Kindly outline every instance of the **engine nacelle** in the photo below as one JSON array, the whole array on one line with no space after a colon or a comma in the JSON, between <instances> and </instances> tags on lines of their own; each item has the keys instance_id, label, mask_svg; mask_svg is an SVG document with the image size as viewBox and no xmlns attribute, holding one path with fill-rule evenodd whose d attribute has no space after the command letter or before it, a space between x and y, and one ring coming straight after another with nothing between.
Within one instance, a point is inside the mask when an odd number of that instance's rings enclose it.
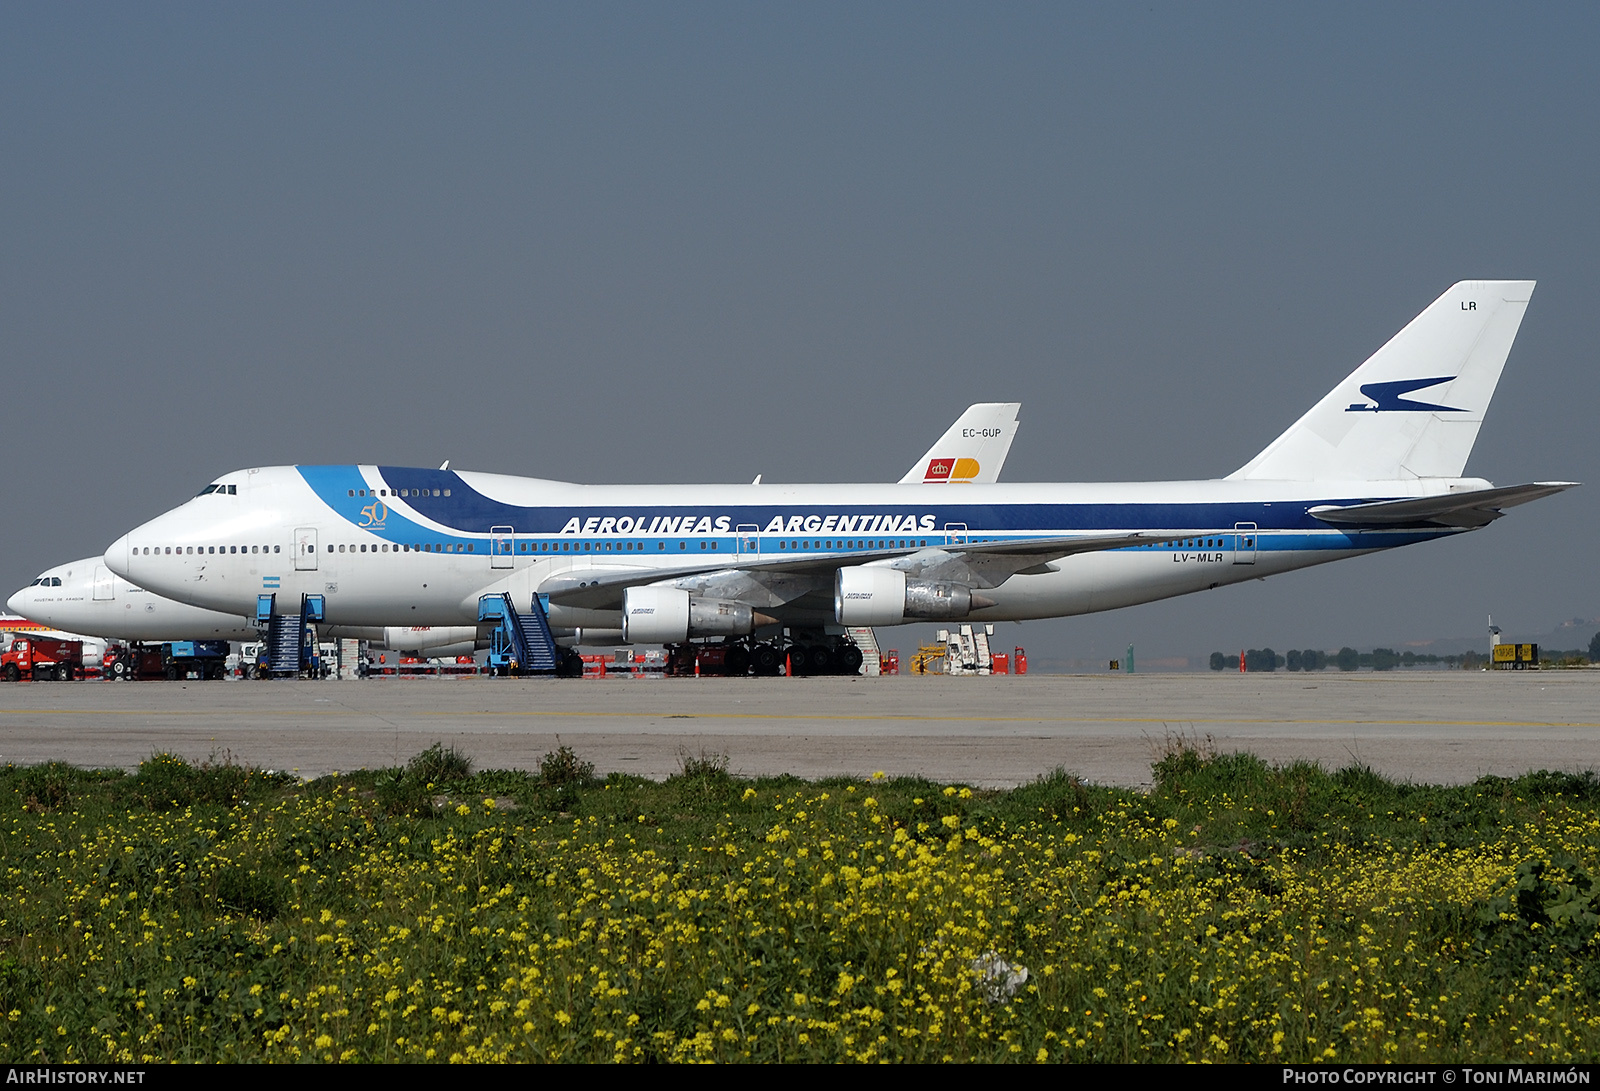
<instances>
[{"instance_id":1,"label":"engine nacelle","mask_svg":"<svg viewBox=\"0 0 1600 1091\"><path fill-rule=\"evenodd\" d=\"M756 618L753 608L745 604L720 600L692 598L687 591L669 587L637 587L625 589L623 604L623 637L627 643L677 643L692 637L746 635L754 630Z\"/></svg>"},{"instance_id":2,"label":"engine nacelle","mask_svg":"<svg viewBox=\"0 0 1600 1091\"><path fill-rule=\"evenodd\" d=\"M909 579L903 571L883 567L864 566L838 569L835 583L835 617L839 624L853 626L891 625L919 619L953 619L966 617L976 605L989 604L987 599L975 602L970 589L963 584Z\"/></svg>"},{"instance_id":3,"label":"engine nacelle","mask_svg":"<svg viewBox=\"0 0 1600 1091\"><path fill-rule=\"evenodd\" d=\"M422 651L463 644L468 645L469 653L473 645L480 647L486 646L486 642L479 643L477 626L448 626L444 627L387 627L383 629L382 645L385 649L400 651Z\"/></svg>"}]
</instances>

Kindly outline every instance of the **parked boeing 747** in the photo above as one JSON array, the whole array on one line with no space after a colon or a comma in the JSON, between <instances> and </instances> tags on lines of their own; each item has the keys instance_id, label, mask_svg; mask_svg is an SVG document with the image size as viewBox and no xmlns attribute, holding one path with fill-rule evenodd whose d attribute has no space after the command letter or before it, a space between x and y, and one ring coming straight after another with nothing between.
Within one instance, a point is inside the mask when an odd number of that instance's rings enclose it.
<instances>
[{"instance_id":1,"label":"parked boeing 747","mask_svg":"<svg viewBox=\"0 0 1600 1091\"><path fill-rule=\"evenodd\" d=\"M98 637L137 641L213 639L252 640L259 636L252 613L207 610L166 599L111 572L101 557L81 559L49 569L10 597L6 607L32 619L34 623ZM1002 469L1018 428L1019 403L977 403L968 407L901 479L902 483L994 482ZM477 625L435 627L408 625L327 626L325 636L364 639L379 647L407 651L470 651L478 636ZM214 486L205 491L215 496Z\"/></svg>"},{"instance_id":2,"label":"parked boeing 747","mask_svg":"<svg viewBox=\"0 0 1600 1091\"><path fill-rule=\"evenodd\" d=\"M368 465L267 467L226 473L191 501L129 532L106 549L105 563L124 578L164 596L227 614L252 615L265 594L293 603L314 595L329 625L469 625L486 595L543 603L552 629L599 630L633 643L669 643L710 636L821 645L846 627L964 619L976 622L1074 615L1146 602L1479 529L1511 507L1572 487L1568 481L1503 486L1461 476L1535 285L1530 281L1468 281L1454 285L1245 466L1219 481L1000 485L934 468L947 485L585 485L495 474Z\"/></svg>"}]
</instances>

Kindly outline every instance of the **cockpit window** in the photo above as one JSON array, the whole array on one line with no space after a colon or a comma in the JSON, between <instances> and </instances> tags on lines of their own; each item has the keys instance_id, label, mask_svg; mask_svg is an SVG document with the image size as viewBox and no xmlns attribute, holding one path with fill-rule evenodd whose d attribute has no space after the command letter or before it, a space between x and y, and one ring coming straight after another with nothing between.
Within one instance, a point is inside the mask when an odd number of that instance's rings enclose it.
<instances>
[{"instance_id":1,"label":"cockpit window","mask_svg":"<svg viewBox=\"0 0 1600 1091\"><path fill-rule=\"evenodd\" d=\"M56 587L62 586L62 580L58 577L54 577L49 582L51 586Z\"/></svg>"},{"instance_id":2,"label":"cockpit window","mask_svg":"<svg viewBox=\"0 0 1600 1091\"><path fill-rule=\"evenodd\" d=\"M219 487L217 484L211 484L204 488L197 496L204 496L217 491Z\"/></svg>"}]
</instances>

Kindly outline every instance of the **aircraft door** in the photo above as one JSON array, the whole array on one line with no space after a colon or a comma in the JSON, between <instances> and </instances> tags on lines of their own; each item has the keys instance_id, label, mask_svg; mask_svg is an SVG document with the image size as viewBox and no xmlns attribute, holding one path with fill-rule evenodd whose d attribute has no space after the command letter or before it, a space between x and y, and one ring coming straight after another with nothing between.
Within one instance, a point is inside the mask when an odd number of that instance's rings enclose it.
<instances>
[{"instance_id":1,"label":"aircraft door","mask_svg":"<svg viewBox=\"0 0 1600 1091\"><path fill-rule=\"evenodd\" d=\"M97 565L94 572L93 591L92 595L93 601L114 601L114 578L105 565Z\"/></svg>"},{"instance_id":2,"label":"aircraft door","mask_svg":"<svg viewBox=\"0 0 1600 1091\"><path fill-rule=\"evenodd\" d=\"M303 527L295 529L295 570L318 570L318 533L315 527Z\"/></svg>"},{"instance_id":3,"label":"aircraft door","mask_svg":"<svg viewBox=\"0 0 1600 1091\"><path fill-rule=\"evenodd\" d=\"M490 527L490 560L492 569L509 569L514 566L515 538L514 528L507 526Z\"/></svg>"},{"instance_id":4,"label":"aircraft door","mask_svg":"<svg viewBox=\"0 0 1600 1091\"><path fill-rule=\"evenodd\" d=\"M968 526L964 523L946 523L944 528L948 545L959 545L966 544L968 537Z\"/></svg>"},{"instance_id":5,"label":"aircraft door","mask_svg":"<svg viewBox=\"0 0 1600 1091\"><path fill-rule=\"evenodd\" d=\"M743 524L735 527L735 546L736 554L739 559L752 559L760 555L759 527L754 524Z\"/></svg>"},{"instance_id":6,"label":"aircraft door","mask_svg":"<svg viewBox=\"0 0 1600 1091\"><path fill-rule=\"evenodd\" d=\"M1235 525L1233 549L1233 564L1252 565L1256 562L1259 535L1257 523L1252 522L1242 522Z\"/></svg>"}]
</instances>

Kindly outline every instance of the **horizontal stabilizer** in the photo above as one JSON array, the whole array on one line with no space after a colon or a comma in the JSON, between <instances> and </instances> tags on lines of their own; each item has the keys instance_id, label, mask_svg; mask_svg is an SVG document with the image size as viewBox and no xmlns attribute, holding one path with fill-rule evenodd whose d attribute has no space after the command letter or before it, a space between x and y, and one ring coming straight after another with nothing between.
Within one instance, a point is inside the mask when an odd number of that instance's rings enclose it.
<instances>
[{"instance_id":1,"label":"horizontal stabilizer","mask_svg":"<svg viewBox=\"0 0 1600 1091\"><path fill-rule=\"evenodd\" d=\"M1521 485L1411 499L1383 501L1343 506L1327 505L1310 508L1308 513L1324 522L1340 526L1390 527L1424 525L1463 527L1478 527L1486 525L1504 514L1504 509L1533 501L1576 486L1574 482L1540 482Z\"/></svg>"}]
</instances>

